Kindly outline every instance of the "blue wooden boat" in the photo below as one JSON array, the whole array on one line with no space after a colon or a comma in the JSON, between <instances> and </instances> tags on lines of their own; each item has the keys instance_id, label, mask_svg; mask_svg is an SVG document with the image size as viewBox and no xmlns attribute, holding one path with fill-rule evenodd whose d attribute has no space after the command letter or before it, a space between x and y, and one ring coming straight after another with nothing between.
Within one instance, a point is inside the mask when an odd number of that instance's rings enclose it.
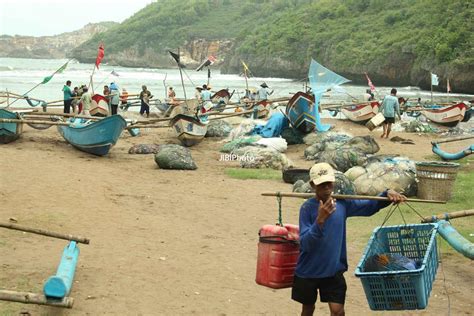
<instances>
[{"instance_id":1,"label":"blue wooden boat","mask_svg":"<svg viewBox=\"0 0 474 316\"><path fill-rule=\"evenodd\" d=\"M444 160L458 160L463 158L473 153L474 151L474 145L471 145L456 153L449 153L442 150L437 143L432 143L432 151L439 156Z\"/></svg>"},{"instance_id":2,"label":"blue wooden boat","mask_svg":"<svg viewBox=\"0 0 474 316\"><path fill-rule=\"evenodd\" d=\"M23 124L19 123L6 123L0 122L0 144L6 144L12 142L18 139L22 132L23 128ZM20 119L17 113L11 112L4 109L0 109L0 119Z\"/></svg>"},{"instance_id":3,"label":"blue wooden boat","mask_svg":"<svg viewBox=\"0 0 474 316\"><path fill-rule=\"evenodd\" d=\"M112 146L114 146L127 124L125 120L119 115L113 115L98 121L86 121L77 118L70 121L72 125L68 126L58 126L58 130L65 140L78 149L85 152L100 156L106 155L108 153Z\"/></svg>"},{"instance_id":4,"label":"blue wooden boat","mask_svg":"<svg viewBox=\"0 0 474 316\"><path fill-rule=\"evenodd\" d=\"M293 95L293 97L289 101L286 108L286 115L289 120L292 127L298 129L304 133L309 133L313 131L316 127L316 123L314 101L314 97L306 93L300 91Z\"/></svg>"}]
</instances>

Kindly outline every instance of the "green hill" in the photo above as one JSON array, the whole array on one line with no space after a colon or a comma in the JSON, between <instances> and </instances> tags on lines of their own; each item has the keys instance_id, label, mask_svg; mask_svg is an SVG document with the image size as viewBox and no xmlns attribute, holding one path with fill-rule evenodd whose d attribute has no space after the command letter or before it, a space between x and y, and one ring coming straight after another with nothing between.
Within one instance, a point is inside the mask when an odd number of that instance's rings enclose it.
<instances>
[{"instance_id":1,"label":"green hill","mask_svg":"<svg viewBox=\"0 0 474 316\"><path fill-rule=\"evenodd\" d=\"M429 86L429 72L439 74L441 90L449 77L453 91L474 92L474 41L473 2L464 0L318 0L240 0L160 0L153 3L109 31L98 35L80 46L73 52L73 56L84 61L91 61L95 59L98 41L104 41L106 49L106 60L126 66L142 66L165 67L172 65L167 49L175 50L178 46L190 58L198 61L217 45L218 56L223 61L221 68L223 72L241 72L240 60L245 60L255 75L302 78L306 75L310 59L314 58L319 62L357 82L365 83L364 72L368 72L376 84ZM224 41L230 42L228 46L219 44Z\"/></svg>"}]
</instances>

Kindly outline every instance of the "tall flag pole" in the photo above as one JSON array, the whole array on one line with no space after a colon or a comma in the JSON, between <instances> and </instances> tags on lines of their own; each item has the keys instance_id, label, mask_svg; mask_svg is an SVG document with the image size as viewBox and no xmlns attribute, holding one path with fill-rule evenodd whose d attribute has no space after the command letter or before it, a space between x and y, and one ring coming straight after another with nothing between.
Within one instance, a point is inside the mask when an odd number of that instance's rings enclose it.
<instances>
[{"instance_id":1,"label":"tall flag pole","mask_svg":"<svg viewBox=\"0 0 474 316\"><path fill-rule=\"evenodd\" d=\"M92 89L93 94L94 93L93 82L93 76L96 68L99 69L99 66L103 58L104 58L105 52L104 44L101 41L100 45L99 43L98 52L93 70L91 74L90 79L89 87L93 88Z\"/></svg>"},{"instance_id":2,"label":"tall flag pole","mask_svg":"<svg viewBox=\"0 0 474 316\"><path fill-rule=\"evenodd\" d=\"M433 86L437 86L439 84L439 80L437 75L433 73L431 73L431 103L433 103Z\"/></svg>"},{"instance_id":3,"label":"tall flag pole","mask_svg":"<svg viewBox=\"0 0 474 316\"><path fill-rule=\"evenodd\" d=\"M376 89L368 75L366 71L365 74L365 75L368 82L368 85L372 93L377 93L378 96L378 93L376 91Z\"/></svg>"},{"instance_id":4,"label":"tall flag pole","mask_svg":"<svg viewBox=\"0 0 474 316\"><path fill-rule=\"evenodd\" d=\"M169 52L170 54L176 62L178 66L180 74L181 81L184 94L185 100L186 106L187 104L187 99L186 92L185 88L184 83L182 72L182 68L183 66L180 62L180 51L178 47L178 52L177 54L170 51Z\"/></svg>"},{"instance_id":5,"label":"tall flag pole","mask_svg":"<svg viewBox=\"0 0 474 316\"><path fill-rule=\"evenodd\" d=\"M32 88L23 94L23 96L27 96L28 93L35 89L39 86L47 83L52 79L54 75L58 73L62 73L67 67L68 63L73 59L69 59L66 63L59 68L49 76L44 77L43 81L37 84ZM14 103L20 99L17 99L10 103L10 105Z\"/></svg>"},{"instance_id":6,"label":"tall flag pole","mask_svg":"<svg viewBox=\"0 0 474 316\"><path fill-rule=\"evenodd\" d=\"M248 75L250 71L248 67L244 61L242 60L241 59L242 66L243 64L244 71L244 75L246 86L246 96L250 97L249 92L248 79Z\"/></svg>"},{"instance_id":7,"label":"tall flag pole","mask_svg":"<svg viewBox=\"0 0 474 316\"><path fill-rule=\"evenodd\" d=\"M448 76L447 83L447 100L449 104L449 94L451 93L451 89L449 79L449 78Z\"/></svg>"}]
</instances>

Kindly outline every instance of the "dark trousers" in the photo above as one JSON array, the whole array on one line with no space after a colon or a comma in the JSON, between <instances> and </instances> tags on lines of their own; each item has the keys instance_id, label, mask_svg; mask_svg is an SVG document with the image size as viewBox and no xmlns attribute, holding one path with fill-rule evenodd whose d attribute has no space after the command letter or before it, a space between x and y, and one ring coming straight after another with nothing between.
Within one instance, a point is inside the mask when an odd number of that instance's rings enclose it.
<instances>
[{"instance_id":1,"label":"dark trousers","mask_svg":"<svg viewBox=\"0 0 474 316\"><path fill-rule=\"evenodd\" d=\"M118 104L111 104L111 109L112 115L113 115L117 114Z\"/></svg>"},{"instance_id":2,"label":"dark trousers","mask_svg":"<svg viewBox=\"0 0 474 316\"><path fill-rule=\"evenodd\" d=\"M141 102L140 114L143 115L146 111L147 115L149 115L150 111L149 106L148 104L142 101Z\"/></svg>"},{"instance_id":3,"label":"dark trousers","mask_svg":"<svg viewBox=\"0 0 474 316\"><path fill-rule=\"evenodd\" d=\"M70 113L70 110L73 99L68 99L70 100L64 100L64 108L63 113Z\"/></svg>"}]
</instances>

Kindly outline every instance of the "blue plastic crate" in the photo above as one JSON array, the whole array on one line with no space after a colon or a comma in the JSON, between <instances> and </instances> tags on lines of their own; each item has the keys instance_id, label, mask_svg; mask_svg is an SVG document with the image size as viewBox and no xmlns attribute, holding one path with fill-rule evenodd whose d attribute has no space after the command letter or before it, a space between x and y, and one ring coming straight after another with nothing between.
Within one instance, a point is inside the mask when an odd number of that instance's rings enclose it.
<instances>
[{"instance_id":1,"label":"blue plastic crate","mask_svg":"<svg viewBox=\"0 0 474 316\"><path fill-rule=\"evenodd\" d=\"M356 268L355 275L360 278L371 310L410 310L426 308L438 266L438 258L436 236L437 224L416 224L407 225L380 227L374 230L361 260ZM415 270L372 272L364 272L366 260L372 256L381 253L402 255L416 261L422 261L421 267Z\"/></svg>"}]
</instances>

